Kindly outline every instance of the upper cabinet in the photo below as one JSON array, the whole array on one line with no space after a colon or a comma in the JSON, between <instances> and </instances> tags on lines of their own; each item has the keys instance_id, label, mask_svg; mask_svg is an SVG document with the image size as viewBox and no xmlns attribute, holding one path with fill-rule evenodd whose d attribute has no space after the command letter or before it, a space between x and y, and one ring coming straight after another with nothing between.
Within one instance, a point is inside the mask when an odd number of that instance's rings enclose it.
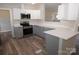
<instances>
[{"instance_id":1,"label":"upper cabinet","mask_svg":"<svg viewBox=\"0 0 79 59\"><path fill-rule=\"evenodd\" d=\"M20 19L21 19L21 13L28 14L28 12L31 16L31 19L41 19L41 15L40 17L41 13L40 10L30 10L24 9L14 8L13 11L13 17L15 20Z\"/></svg>"},{"instance_id":2,"label":"upper cabinet","mask_svg":"<svg viewBox=\"0 0 79 59\"><path fill-rule=\"evenodd\" d=\"M67 4L69 3L67 3L59 5L58 10L58 12L56 17L58 18L56 19L63 20L77 20L78 19L79 9L79 4L71 3Z\"/></svg>"}]
</instances>

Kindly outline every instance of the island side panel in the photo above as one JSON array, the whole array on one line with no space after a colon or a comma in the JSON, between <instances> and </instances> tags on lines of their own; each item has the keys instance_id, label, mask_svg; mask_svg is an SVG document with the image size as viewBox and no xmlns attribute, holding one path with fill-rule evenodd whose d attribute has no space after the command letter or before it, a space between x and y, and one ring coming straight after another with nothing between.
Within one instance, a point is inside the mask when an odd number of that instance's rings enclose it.
<instances>
[{"instance_id":1,"label":"island side panel","mask_svg":"<svg viewBox=\"0 0 79 59\"><path fill-rule=\"evenodd\" d=\"M67 40L63 40L62 45L62 55L69 55L73 52L75 52L75 45L76 47L75 42L76 38L75 40L76 37L75 36Z\"/></svg>"},{"instance_id":2,"label":"island side panel","mask_svg":"<svg viewBox=\"0 0 79 59\"><path fill-rule=\"evenodd\" d=\"M45 34L46 43L46 47L48 55L58 55L59 42L59 38L48 34Z\"/></svg>"}]
</instances>

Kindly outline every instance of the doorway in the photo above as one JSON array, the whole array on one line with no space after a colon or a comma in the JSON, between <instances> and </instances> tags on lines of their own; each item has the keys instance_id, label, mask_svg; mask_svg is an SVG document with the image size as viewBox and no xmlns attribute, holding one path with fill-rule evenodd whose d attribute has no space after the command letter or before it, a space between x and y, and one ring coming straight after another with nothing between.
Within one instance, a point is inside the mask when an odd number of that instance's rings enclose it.
<instances>
[{"instance_id":1,"label":"doorway","mask_svg":"<svg viewBox=\"0 0 79 59\"><path fill-rule=\"evenodd\" d=\"M12 33L11 26L10 15L10 11L9 10L1 9L0 10L0 42L4 44L6 42L12 37Z\"/></svg>"},{"instance_id":2,"label":"doorway","mask_svg":"<svg viewBox=\"0 0 79 59\"><path fill-rule=\"evenodd\" d=\"M11 31L11 27L10 18L10 14L9 10L4 10L0 9L0 31L3 32Z\"/></svg>"}]
</instances>

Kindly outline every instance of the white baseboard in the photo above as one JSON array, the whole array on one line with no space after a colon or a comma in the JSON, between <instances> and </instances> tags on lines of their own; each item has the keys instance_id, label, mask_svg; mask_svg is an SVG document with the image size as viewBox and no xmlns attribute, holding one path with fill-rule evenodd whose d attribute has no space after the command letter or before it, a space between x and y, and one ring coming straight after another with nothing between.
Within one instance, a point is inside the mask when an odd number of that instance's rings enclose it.
<instances>
[{"instance_id":1,"label":"white baseboard","mask_svg":"<svg viewBox=\"0 0 79 59\"><path fill-rule=\"evenodd\" d=\"M1 30L0 32L8 32L12 30L10 30Z\"/></svg>"}]
</instances>

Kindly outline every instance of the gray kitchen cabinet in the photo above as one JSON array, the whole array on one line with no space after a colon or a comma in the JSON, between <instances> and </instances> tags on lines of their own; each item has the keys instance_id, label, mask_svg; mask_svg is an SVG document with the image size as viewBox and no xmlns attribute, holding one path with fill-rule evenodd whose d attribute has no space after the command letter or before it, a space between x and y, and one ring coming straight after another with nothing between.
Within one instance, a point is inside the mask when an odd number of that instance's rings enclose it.
<instances>
[{"instance_id":1,"label":"gray kitchen cabinet","mask_svg":"<svg viewBox=\"0 0 79 59\"><path fill-rule=\"evenodd\" d=\"M33 28L33 34L35 34L43 38L45 38L44 30L45 31L52 30L52 28L43 27L34 25Z\"/></svg>"},{"instance_id":2,"label":"gray kitchen cabinet","mask_svg":"<svg viewBox=\"0 0 79 59\"><path fill-rule=\"evenodd\" d=\"M44 27L39 27L41 26L38 27L39 29L38 35L43 38L44 38L44 33L43 35Z\"/></svg>"},{"instance_id":3,"label":"gray kitchen cabinet","mask_svg":"<svg viewBox=\"0 0 79 59\"><path fill-rule=\"evenodd\" d=\"M41 33L41 37L45 38L45 34L44 31L53 30L53 28L44 27L40 27L41 30L40 35Z\"/></svg>"},{"instance_id":4,"label":"gray kitchen cabinet","mask_svg":"<svg viewBox=\"0 0 79 59\"><path fill-rule=\"evenodd\" d=\"M34 25L33 28L33 34L35 34L41 37L42 37L43 33L42 35L43 31L43 28L39 26Z\"/></svg>"},{"instance_id":5,"label":"gray kitchen cabinet","mask_svg":"<svg viewBox=\"0 0 79 59\"><path fill-rule=\"evenodd\" d=\"M14 34L15 38L19 38L23 37L23 27L14 27Z\"/></svg>"},{"instance_id":6,"label":"gray kitchen cabinet","mask_svg":"<svg viewBox=\"0 0 79 59\"><path fill-rule=\"evenodd\" d=\"M39 27L34 25L33 28L33 34L39 35L38 34L39 30L38 32L39 29L37 28Z\"/></svg>"},{"instance_id":7,"label":"gray kitchen cabinet","mask_svg":"<svg viewBox=\"0 0 79 59\"><path fill-rule=\"evenodd\" d=\"M46 44L47 54L50 55L57 55L58 54L59 42L59 38L48 34L45 34Z\"/></svg>"},{"instance_id":8,"label":"gray kitchen cabinet","mask_svg":"<svg viewBox=\"0 0 79 59\"><path fill-rule=\"evenodd\" d=\"M44 31L53 30L53 28L50 28L44 27Z\"/></svg>"}]
</instances>

